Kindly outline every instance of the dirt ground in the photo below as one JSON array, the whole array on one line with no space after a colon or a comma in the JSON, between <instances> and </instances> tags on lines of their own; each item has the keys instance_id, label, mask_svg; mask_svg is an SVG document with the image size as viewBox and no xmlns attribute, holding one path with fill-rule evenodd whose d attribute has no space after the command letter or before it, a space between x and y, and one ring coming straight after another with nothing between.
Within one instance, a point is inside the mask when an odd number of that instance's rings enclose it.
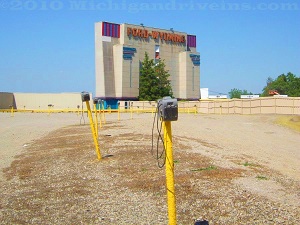
<instances>
[{"instance_id":1,"label":"dirt ground","mask_svg":"<svg viewBox=\"0 0 300 225\"><path fill-rule=\"evenodd\" d=\"M97 162L91 133L87 117L75 114L52 114L16 113L13 118L7 113L1 113L0 118L1 123L0 132L0 194L0 220L2 224L167 224L168 219L165 189L165 170L157 165L163 163L162 159L156 159L156 154L160 155L163 151L162 145L156 146L158 133L155 123L153 135L153 114L134 114L132 120L129 114L122 114L119 122L116 114L106 114L106 122L99 131L99 140L102 156L108 156ZM180 114L178 121L172 122L177 216L178 224L191 224L198 218L206 219L212 224L300 224L300 132L275 124L279 116L271 115L208 115Z\"/></svg>"}]
</instances>

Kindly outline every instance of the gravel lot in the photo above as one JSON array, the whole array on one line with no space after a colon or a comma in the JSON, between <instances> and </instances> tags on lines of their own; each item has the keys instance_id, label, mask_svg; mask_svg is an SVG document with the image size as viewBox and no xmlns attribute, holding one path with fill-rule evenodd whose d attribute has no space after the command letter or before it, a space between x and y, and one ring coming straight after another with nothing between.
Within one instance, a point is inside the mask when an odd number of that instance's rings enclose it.
<instances>
[{"instance_id":1,"label":"gravel lot","mask_svg":"<svg viewBox=\"0 0 300 225\"><path fill-rule=\"evenodd\" d=\"M74 114L53 114L15 113L15 117L3 112L0 116L0 165L1 169L0 184L0 224L168 224L164 168L159 168L155 158L157 147L152 148L152 133L153 117L149 114L134 114L131 120L129 114L122 114L119 122L116 114L106 114L106 122L99 131L99 137L101 152L104 157L101 161L97 161L89 124L83 125L83 118ZM177 220L179 224L192 224L195 219L202 218L208 220L210 224L300 224L300 133L278 125L274 122L278 116L270 115L208 115L180 114L178 121L172 123L175 177ZM155 128L154 135L156 145L157 132ZM161 144L157 151L162 152ZM84 117L86 124L88 119Z\"/></svg>"}]
</instances>

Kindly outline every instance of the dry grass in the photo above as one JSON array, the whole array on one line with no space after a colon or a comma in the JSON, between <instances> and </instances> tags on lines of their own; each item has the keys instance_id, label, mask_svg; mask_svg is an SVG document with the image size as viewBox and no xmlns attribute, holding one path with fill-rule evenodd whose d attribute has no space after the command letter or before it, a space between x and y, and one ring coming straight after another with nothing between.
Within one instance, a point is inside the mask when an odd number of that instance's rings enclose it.
<instances>
[{"instance_id":1,"label":"dry grass","mask_svg":"<svg viewBox=\"0 0 300 225\"><path fill-rule=\"evenodd\" d=\"M287 115L283 116L279 116L276 121L276 123L277 123L284 126L294 130L300 132L300 116L295 115L295 116L290 115Z\"/></svg>"},{"instance_id":2,"label":"dry grass","mask_svg":"<svg viewBox=\"0 0 300 225\"><path fill-rule=\"evenodd\" d=\"M119 129L118 134L100 135L100 142L102 154L108 153L111 157L104 157L101 161L97 162L89 126L70 126L51 133L44 138L34 142L25 153L19 156L5 172L7 180L3 185L1 190L3 194L0 205L3 224L26 224L30 223L69 224L138 224L167 224L166 207L165 171L157 166L155 151L151 155L151 136L129 132L121 126L108 123L103 130L107 132ZM191 147L183 139L177 138L173 142L174 151L176 194L178 224L191 224L194 219L201 217L214 221L213 224L226 224L230 221L234 224L253 224L255 218L263 224L274 224L276 218L268 222L265 215L266 211L259 206L267 200L235 187L232 182L236 178L241 177L252 172L266 171L260 167L246 168L242 165L238 168L223 168L219 166L210 158L191 152ZM199 140L194 140L207 147L218 148L218 146ZM141 218L131 217L140 210ZM282 207L275 203L269 202L270 207ZM148 201L152 208L142 205ZM284 217L277 212L278 218ZM249 202L255 205L249 208ZM127 216L127 221L123 218ZM133 204L142 204L137 206Z\"/></svg>"}]
</instances>

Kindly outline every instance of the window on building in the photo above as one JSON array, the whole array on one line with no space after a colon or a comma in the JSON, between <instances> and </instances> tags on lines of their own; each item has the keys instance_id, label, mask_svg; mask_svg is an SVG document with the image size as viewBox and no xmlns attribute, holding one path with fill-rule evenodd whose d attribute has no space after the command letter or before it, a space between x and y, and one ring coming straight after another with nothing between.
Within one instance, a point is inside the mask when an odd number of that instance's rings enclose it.
<instances>
[{"instance_id":1,"label":"window on building","mask_svg":"<svg viewBox=\"0 0 300 225\"><path fill-rule=\"evenodd\" d=\"M157 63L160 59L160 46L159 45L155 45L155 63Z\"/></svg>"}]
</instances>

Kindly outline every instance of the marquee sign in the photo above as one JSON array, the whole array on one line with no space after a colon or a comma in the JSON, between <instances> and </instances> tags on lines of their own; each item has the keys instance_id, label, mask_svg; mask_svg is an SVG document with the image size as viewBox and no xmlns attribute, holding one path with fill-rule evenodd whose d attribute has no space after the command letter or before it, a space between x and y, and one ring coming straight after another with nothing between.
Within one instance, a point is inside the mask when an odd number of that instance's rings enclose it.
<instances>
[{"instance_id":1,"label":"marquee sign","mask_svg":"<svg viewBox=\"0 0 300 225\"><path fill-rule=\"evenodd\" d=\"M171 41L177 43L185 43L186 41L185 35L176 34L172 33L157 31L150 31L146 29L141 29L137 28L127 27L127 35L130 36L143 38L147 39L147 38L151 37L154 39L159 39L167 41Z\"/></svg>"}]
</instances>

